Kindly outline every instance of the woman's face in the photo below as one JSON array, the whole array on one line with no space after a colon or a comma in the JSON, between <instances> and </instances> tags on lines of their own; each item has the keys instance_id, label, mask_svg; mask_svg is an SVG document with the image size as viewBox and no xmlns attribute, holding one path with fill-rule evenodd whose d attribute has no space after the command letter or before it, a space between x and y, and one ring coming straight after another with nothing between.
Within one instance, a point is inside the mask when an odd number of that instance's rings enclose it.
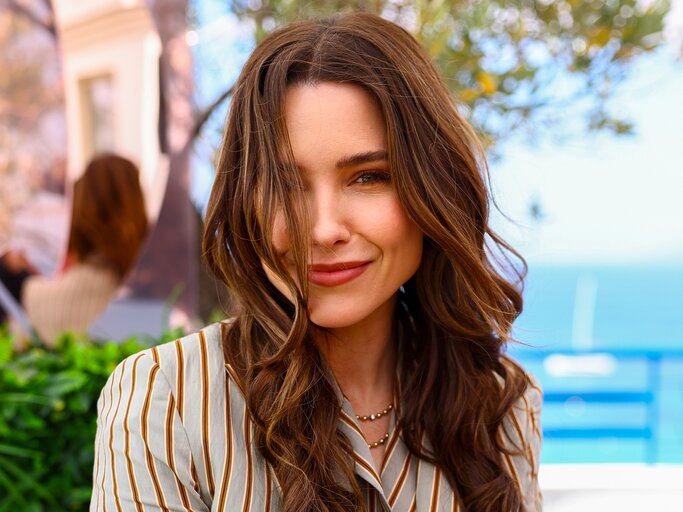
<instances>
[{"instance_id":1,"label":"woman's face","mask_svg":"<svg viewBox=\"0 0 683 512\"><path fill-rule=\"evenodd\" d=\"M290 87L285 96L285 119L295 163L300 173L311 219L311 242L308 273L309 285L309 318L318 326L332 329L352 326L377 316L392 315L397 290L416 272L421 260L423 233L407 216L399 200L387 159L386 133L381 112L365 91L357 85L325 83ZM275 213L273 238L274 248L295 280L296 271L289 249L289 239L282 213ZM268 270L269 278L285 295L289 295L284 285Z\"/></svg>"}]
</instances>

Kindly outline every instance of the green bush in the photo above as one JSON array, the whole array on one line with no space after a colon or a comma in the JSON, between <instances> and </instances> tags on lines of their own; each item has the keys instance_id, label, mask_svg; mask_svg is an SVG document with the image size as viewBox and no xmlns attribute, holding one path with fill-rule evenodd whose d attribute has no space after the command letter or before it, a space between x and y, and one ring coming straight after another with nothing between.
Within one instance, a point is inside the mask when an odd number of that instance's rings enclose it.
<instances>
[{"instance_id":1,"label":"green bush","mask_svg":"<svg viewBox=\"0 0 683 512\"><path fill-rule=\"evenodd\" d=\"M65 335L52 350L38 345L22 352L13 351L13 338L0 327L0 512L11 511L29 512L71 510L87 510L92 487L93 450L96 427L97 403L99 394L109 375L122 359L152 344L133 339L121 344L111 342L100 343ZM174 339L183 333L171 332L160 341Z\"/></svg>"}]
</instances>

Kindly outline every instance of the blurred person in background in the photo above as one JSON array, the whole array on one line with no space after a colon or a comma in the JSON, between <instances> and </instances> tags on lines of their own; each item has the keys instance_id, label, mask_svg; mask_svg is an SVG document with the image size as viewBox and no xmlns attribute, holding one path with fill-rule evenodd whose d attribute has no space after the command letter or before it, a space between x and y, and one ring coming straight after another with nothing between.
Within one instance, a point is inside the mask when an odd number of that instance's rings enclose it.
<instances>
[{"instance_id":1,"label":"blurred person in background","mask_svg":"<svg viewBox=\"0 0 683 512\"><path fill-rule=\"evenodd\" d=\"M9 291L18 298L39 338L50 347L63 332L85 333L94 320L103 312L136 260L146 236L148 226L138 169L131 161L113 154L102 154L92 159L84 173L74 184L71 224L66 259L58 275L51 278L40 275L22 253L9 251L0 258L0 264L2 279Z\"/></svg>"}]
</instances>

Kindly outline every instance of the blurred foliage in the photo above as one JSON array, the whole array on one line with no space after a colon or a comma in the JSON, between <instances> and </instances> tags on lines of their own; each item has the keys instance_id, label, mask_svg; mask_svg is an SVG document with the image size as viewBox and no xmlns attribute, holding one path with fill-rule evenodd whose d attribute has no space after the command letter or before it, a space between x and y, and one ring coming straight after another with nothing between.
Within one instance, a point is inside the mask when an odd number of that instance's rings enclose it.
<instances>
[{"instance_id":1,"label":"blurred foliage","mask_svg":"<svg viewBox=\"0 0 683 512\"><path fill-rule=\"evenodd\" d=\"M633 127L625 116L610 111L608 104L617 84L625 77L630 63L635 57L655 49L662 41L663 19L669 9L669 1L606 0L537 0L464 1L460 0L353 0L349 1L231 0L230 7L240 18L253 20L257 42L277 27L294 20L325 16L351 10L372 11L403 26L413 34L427 50L441 69L452 92L487 145L520 134L529 141L551 128L560 136L568 116L577 114L583 120L581 130L607 130L617 134L631 133Z\"/></svg>"},{"instance_id":2,"label":"blurred foliage","mask_svg":"<svg viewBox=\"0 0 683 512\"><path fill-rule=\"evenodd\" d=\"M145 341L131 339L121 344L110 342L98 343L65 335L52 350L38 345L20 353L13 349L13 339L0 325L0 512L11 511L33 512L71 510L87 510L91 495L98 396L108 377L118 363L126 357L151 345ZM184 333L172 330L160 342L176 339Z\"/></svg>"}]
</instances>

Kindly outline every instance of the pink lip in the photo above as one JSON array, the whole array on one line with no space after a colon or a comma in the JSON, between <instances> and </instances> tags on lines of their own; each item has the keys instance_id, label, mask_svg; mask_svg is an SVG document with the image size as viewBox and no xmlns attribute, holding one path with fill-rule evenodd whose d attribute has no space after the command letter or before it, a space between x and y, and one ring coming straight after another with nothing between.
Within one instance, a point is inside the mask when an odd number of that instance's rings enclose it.
<instances>
[{"instance_id":1,"label":"pink lip","mask_svg":"<svg viewBox=\"0 0 683 512\"><path fill-rule=\"evenodd\" d=\"M358 277L366 270L370 263L369 261L355 261L353 262L345 262L330 264L315 264L310 266L308 274L309 280L312 284L331 287L340 285L348 282Z\"/></svg>"}]
</instances>

